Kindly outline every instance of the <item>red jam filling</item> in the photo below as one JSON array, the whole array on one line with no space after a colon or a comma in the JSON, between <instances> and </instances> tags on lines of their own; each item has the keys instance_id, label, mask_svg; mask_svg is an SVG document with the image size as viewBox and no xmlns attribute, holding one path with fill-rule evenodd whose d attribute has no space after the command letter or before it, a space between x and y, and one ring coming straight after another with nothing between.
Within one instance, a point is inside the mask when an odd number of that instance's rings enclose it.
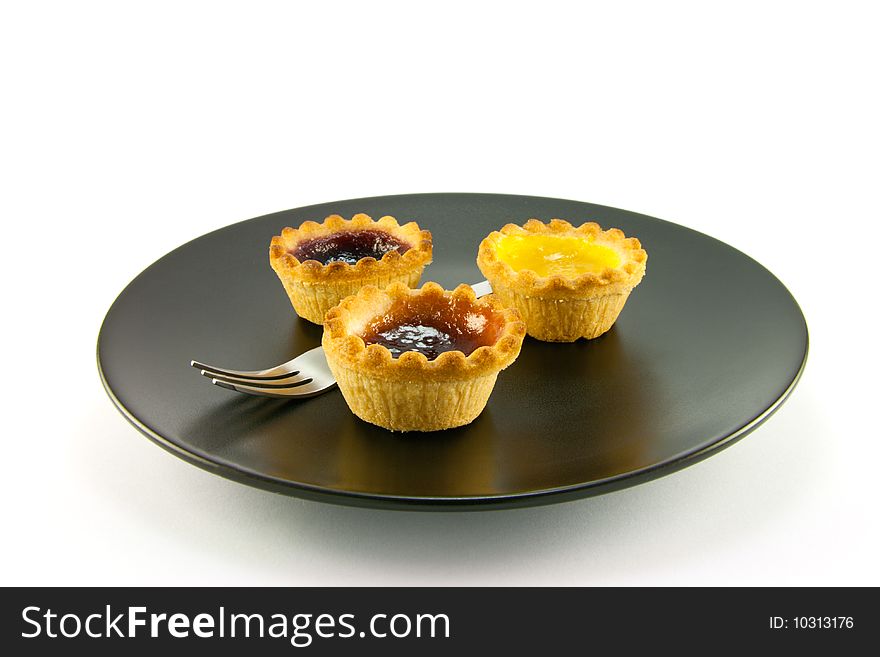
<instances>
[{"instance_id":1,"label":"red jam filling","mask_svg":"<svg viewBox=\"0 0 880 657\"><path fill-rule=\"evenodd\" d=\"M315 260L325 265L334 262L342 262L353 264L366 257L371 257L380 260L385 253L395 250L402 254L409 250L410 245L383 231L372 229L345 231L304 241L289 252L301 262L308 260Z\"/></svg>"},{"instance_id":2,"label":"red jam filling","mask_svg":"<svg viewBox=\"0 0 880 657\"><path fill-rule=\"evenodd\" d=\"M503 318L490 310L477 307L467 300L448 298L428 298L416 296L408 299L397 300L385 314L374 319L366 326L361 336L366 344L379 344L385 346L395 358L405 352L414 351L424 354L428 360L433 360L442 353L456 350L468 355L478 348L495 344L502 330Z\"/></svg>"}]
</instances>

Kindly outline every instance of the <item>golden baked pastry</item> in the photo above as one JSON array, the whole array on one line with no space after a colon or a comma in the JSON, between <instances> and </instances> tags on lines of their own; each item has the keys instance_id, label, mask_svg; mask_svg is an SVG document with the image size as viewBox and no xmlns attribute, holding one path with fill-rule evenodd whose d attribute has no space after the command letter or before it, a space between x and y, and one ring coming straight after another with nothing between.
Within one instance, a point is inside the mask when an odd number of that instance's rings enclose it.
<instances>
[{"instance_id":1,"label":"golden baked pastry","mask_svg":"<svg viewBox=\"0 0 880 657\"><path fill-rule=\"evenodd\" d=\"M518 355L525 335L525 326L516 310L503 308L494 298L477 299L470 286L460 285L453 291L446 291L435 283L427 283L416 291L398 283L381 290L373 285L363 288L326 314L322 343L330 368L350 409L363 420L394 431L432 431L467 425L483 411L500 370L510 365Z\"/></svg>"},{"instance_id":2,"label":"golden baked pastry","mask_svg":"<svg viewBox=\"0 0 880 657\"><path fill-rule=\"evenodd\" d=\"M356 214L349 221L336 214L329 216L320 224L308 220L298 228L285 227L280 235L272 238L270 249L270 264L279 277L298 316L321 325L328 310L366 285L384 287L397 281L412 287L417 285L425 266L432 261L432 235L413 222L401 226L393 217L385 216L376 221L364 214Z\"/></svg>"},{"instance_id":3,"label":"golden baked pastry","mask_svg":"<svg viewBox=\"0 0 880 657\"><path fill-rule=\"evenodd\" d=\"M569 342L582 338L592 339L608 331L616 320L634 287L639 284L645 273L647 254L636 237L626 238L623 232L615 228L603 231L598 224L591 222L575 227L565 220L553 219L547 224L531 218L521 227L511 223L487 236L479 246L477 264L492 286L494 293L504 305L519 310L531 336L544 341Z\"/></svg>"}]
</instances>

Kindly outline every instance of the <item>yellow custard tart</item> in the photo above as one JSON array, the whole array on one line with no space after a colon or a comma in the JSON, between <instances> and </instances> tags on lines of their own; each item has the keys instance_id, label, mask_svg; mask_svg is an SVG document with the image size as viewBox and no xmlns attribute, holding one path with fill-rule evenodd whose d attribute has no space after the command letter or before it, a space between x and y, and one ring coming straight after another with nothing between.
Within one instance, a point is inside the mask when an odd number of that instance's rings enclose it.
<instances>
[{"instance_id":1,"label":"yellow custard tart","mask_svg":"<svg viewBox=\"0 0 880 657\"><path fill-rule=\"evenodd\" d=\"M272 237L270 248L270 265L279 277L297 314L310 322L321 324L327 311L366 285L382 287L399 282L411 287L417 285L425 266L432 261L432 239L429 231L420 229L414 221L401 226L394 217L385 216L375 221L365 214L356 214L349 221L338 215L328 216L321 224L308 220L297 228L285 227L279 236Z\"/></svg>"},{"instance_id":2,"label":"yellow custard tart","mask_svg":"<svg viewBox=\"0 0 880 657\"><path fill-rule=\"evenodd\" d=\"M633 288L639 284L645 274L647 254L638 240L615 228L604 230L593 221L576 227L564 220L553 219L547 224L531 218L522 226L509 224L487 236L479 246L477 264L492 286L494 293L505 306L517 308L526 323L528 334L541 341L571 342L581 338L593 339L608 331L617 319Z\"/></svg>"},{"instance_id":3,"label":"yellow custard tart","mask_svg":"<svg viewBox=\"0 0 880 657\"><path fill-rule=\"evenodd\" d=\"M498 373L510 365L518 356L525 334L525 326L516 310L503 308L493 297L478 299L470 286L461 285L451 292L430 282L415 290L398 283L383 289L368 285L326 314L322 343L328 364L349 407L356 416L368 422L393 431L434 431L467 425L482 412L494 387Z\"/></svg>"}]
</instances>

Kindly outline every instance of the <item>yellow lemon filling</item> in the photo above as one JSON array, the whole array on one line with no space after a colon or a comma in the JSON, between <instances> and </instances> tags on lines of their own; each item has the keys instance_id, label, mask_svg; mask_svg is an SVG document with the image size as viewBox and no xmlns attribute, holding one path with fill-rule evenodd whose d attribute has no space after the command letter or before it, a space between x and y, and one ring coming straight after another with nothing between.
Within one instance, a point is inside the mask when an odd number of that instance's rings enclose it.
<instances>
[{"instance_id":1,"label":"yellow lemon filling","mask_svg":"<svg viewBox=\"0 0 880 657\"><path fill-rule=\"evenodd\" d=\"M572 277L587 273L599 273L606 269L620 267L621 258L617 251L609 247L593 243L590 239L571 236L545 235L508 235L500 240L497 249L497 257L516 271L531 270L540 276L558 275Z\"/></svg>"}]
</instances>

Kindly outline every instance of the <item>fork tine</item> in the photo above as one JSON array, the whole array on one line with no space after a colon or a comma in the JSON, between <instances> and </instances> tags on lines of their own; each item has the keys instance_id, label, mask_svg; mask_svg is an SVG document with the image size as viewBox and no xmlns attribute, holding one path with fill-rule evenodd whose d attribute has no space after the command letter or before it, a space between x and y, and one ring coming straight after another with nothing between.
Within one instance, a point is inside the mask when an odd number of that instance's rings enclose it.
<instances>
[{"instance_id":1,"label":"fork tine","mask_svg":"<svg viewBox=\"0 0 880 657\"><path fill-rule=\"evenodd\" d=\"M232 383L214 378L211 382L215 385L229 389L238 392L257 396L261 396L283 398L307 398L321 393L333 385L322 384L316 381L310 380L300 386L278 388L248 385L239 383Z\"/></svg>"},{"instance_id":2,"label":"fork tine","mask_svg":"<svg viewBox=\"0 0 880 657\"><path fill-rule=\"evenodd\" d=\"M236 384L251 385L259 387L276 388L281 388L292 387L306 383L312 379L305 374L300 372L295 372L287 377L281 378L272 378L268 377L260 378L230 376L213 372L206 370L202 370L201 374L209 378Z\"/></svg>"},{"instance_id":3,"label":"fork tine","mask_svg":"<svg viewBox=\"0 0 880 657\"><path fill-rule=\"evenodd\" d=\"M241 371L217 367L194 360L191 361L191 366L202 371L204 375L205 372L231 377L257 379L281 379L300 373L294 364L295 358L275 367L263 370Z\"/></svg>"}]
</instances>

